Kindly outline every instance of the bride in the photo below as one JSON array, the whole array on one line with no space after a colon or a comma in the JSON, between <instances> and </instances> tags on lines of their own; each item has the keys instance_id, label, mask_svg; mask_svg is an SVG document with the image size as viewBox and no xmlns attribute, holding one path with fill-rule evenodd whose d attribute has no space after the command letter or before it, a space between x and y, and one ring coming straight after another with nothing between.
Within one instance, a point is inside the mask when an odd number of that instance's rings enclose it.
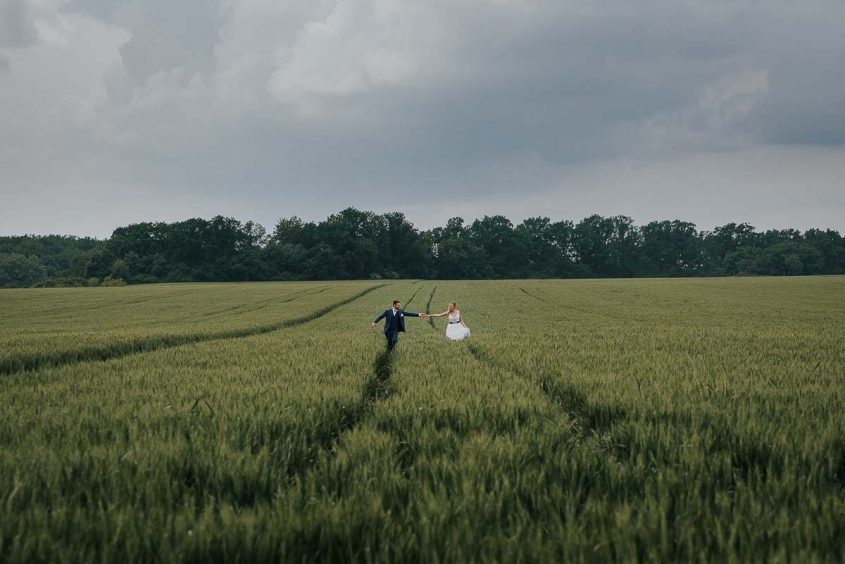
<instances>
[{"instance_id":1,"label":"bride","mask_svg":"<svg viewBox=\"0 0 845 564\"><path fill-rule=\"evenodd\" d=\"M446 333L447 338L454 340L460 340L470 336L470 330L465 324L460 312L457 308L455 302L449 302L448 307L446 311L438 314L430 314L429 317L439 317L448 316L448 323Z\"/></svg>"}]
</instances>

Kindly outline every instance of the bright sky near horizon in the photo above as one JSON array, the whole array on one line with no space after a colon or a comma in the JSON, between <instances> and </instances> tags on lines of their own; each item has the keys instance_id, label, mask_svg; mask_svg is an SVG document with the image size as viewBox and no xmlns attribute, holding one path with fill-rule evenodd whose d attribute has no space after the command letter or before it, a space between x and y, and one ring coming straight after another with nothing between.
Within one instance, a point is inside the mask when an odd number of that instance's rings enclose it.
<instances>
[{"instance_id":1,"label":"bright sky near horizon","mask_svg":"<svg viewBox=\"0 0 845 564\"><path fill-rule=\"evenodd\" d=\"M580 0L316 0L0 0L0 234L49 233L108 236L115 227L133 222L225 215L259 222L270 230L278 218L294 215L315 221L348 206L377 211L402 211L421 229L444 224L449 217L502 213L515 222L536 214L575 221L593 213L631 216L639 225L653 219L685 219L705 230L731 221L747 221L760 228L845 228L845 4L839 0L772 1Z\"/></svg>"}]
</instances>

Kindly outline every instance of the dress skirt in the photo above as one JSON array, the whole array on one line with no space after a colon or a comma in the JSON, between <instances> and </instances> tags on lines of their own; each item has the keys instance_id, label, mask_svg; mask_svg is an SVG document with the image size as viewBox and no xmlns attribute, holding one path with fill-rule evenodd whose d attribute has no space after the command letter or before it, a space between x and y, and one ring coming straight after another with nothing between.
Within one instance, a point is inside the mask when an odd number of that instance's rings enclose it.
<instances>
[{"instance_id":1,"label":"dress skirt","mask_svg":"<svg viewBox=\"0 0 845 564\"><path fill-rule=\"evenodd\" d=\"M451 340L460 340L465 338L470 335L470 330L466 327L459 323L451 323L447 325L446 332L446 336Z\"/></svg>"}]
</instances>

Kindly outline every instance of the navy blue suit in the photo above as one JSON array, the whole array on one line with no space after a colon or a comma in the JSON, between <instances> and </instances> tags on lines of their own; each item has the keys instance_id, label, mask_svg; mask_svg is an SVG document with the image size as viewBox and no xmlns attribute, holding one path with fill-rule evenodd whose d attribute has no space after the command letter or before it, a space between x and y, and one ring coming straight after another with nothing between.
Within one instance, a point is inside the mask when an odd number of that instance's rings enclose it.
<instances>
[{"instance_id":1,"label":"navy blue suit","mask_svg":"<svg viewBox=\"0 0 845 564\"><path fill-rule=\"evenodd\" d=\"M392 350L398 340L399 332L405 332L404 317L420 317L420 313L407 312L402 309L395 310L389 307L373 320L373 323L376 323L382 319L385 319L384 329L383 329L387 342L387 346L388 350Z\"/></svg>"}]
</instances>

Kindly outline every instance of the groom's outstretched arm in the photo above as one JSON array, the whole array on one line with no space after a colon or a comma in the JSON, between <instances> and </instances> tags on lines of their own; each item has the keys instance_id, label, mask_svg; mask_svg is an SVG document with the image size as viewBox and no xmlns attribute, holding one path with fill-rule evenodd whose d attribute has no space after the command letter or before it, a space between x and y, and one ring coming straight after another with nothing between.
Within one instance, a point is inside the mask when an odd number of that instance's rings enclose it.
<instances>
[{"instance_id":1,"label":"groom's outstretched arm","mask_svg":"<svg viewBox=\"0 0 845 564\"><path fill-rule=\"evenodd\" d=\"M422 315L423 314L412 312L404 311L405 316L410 317L421 317Z\"/></svg>"},{"instance_id":2,"label":"groom's outstretched arm","mask_svg":"<svg viewBox=\"0 0 845 564\"><path fill-rule=\"evenodd\" d=\"M384 310L381 314L376 317L372 322L373 324L377 323L387 315L387 310Z\"/></svg>"}]
</instances>

